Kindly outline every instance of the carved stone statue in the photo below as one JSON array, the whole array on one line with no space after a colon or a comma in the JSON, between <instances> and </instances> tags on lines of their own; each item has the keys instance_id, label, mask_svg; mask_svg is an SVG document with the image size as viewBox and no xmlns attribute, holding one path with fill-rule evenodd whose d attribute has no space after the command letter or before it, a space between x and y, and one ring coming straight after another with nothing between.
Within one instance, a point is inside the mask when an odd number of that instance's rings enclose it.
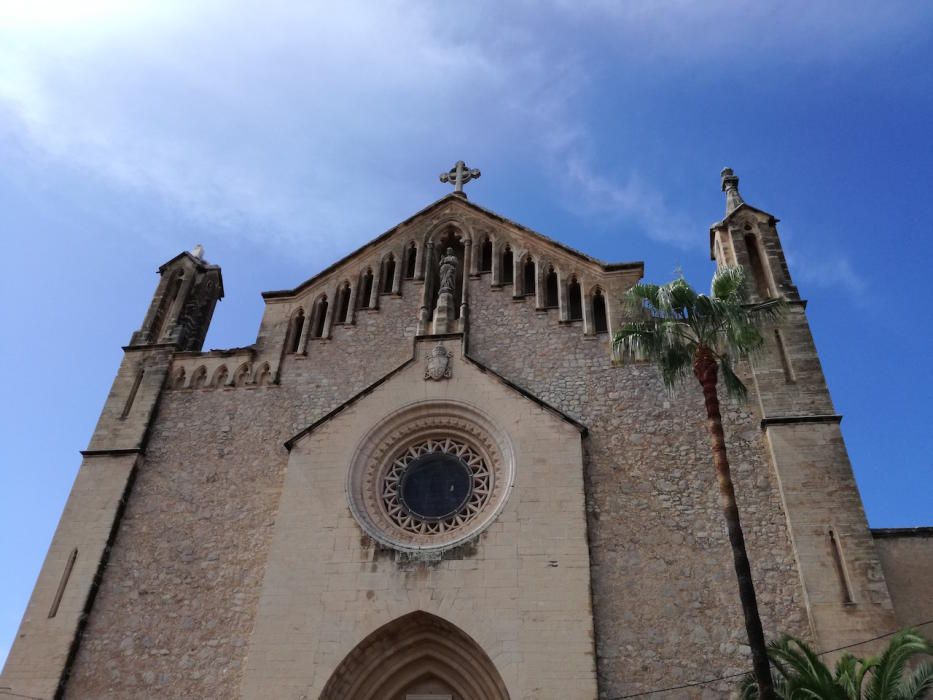
<instances>
[{"instance_id":1,"label":"carved stone statue","mask_svg":"<svg viewBox=\"0 0 933 700\"><path fill-rule=\"evenodd\" d=\"M457 269L459 264L452 247L448 247L446 252L440 261L440 284L439 293L443 294L446 292L453 293L455 290Z\"/></svg>"}]
</instances>

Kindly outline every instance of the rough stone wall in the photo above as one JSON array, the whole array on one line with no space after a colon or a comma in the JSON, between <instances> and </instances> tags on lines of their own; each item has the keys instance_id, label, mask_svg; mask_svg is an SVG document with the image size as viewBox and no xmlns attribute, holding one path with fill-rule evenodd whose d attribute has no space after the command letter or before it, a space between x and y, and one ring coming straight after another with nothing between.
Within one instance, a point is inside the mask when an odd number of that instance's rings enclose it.
<instances>
[{"instance_id":1,"label":"rough stone wall","mask_svg":"<svg viewBox=\"0 0 933 700\"><path fill-rule=\"evenodd\" d=\"M146 451L67 688L67 698L136 697L145 690L161 697L236 698L286 462L284 441L408 359L412 350L412 332L419 296L410 293L402 297L385 297L379 311L358 312L355 326L336 327L332 340L312 340L307 356L286 355L279 386L167 390L163 394ZM257 363L281 350L270 343L257 357Z\"/></svg>"},{"instance_id":2,"label":"rough stone wall","mask_svg":"<svg viewBox=\"0 0 933 700\"><path fill-rule=\"evenodd\" d=\"M642 364L612 366L608 336L584 337L580 323L558 324L555 312L537 313L528 305L481 291L481 279L472 297L470 347L474 357L586 424L591 432L586 440L589 526L600 696L608 698L737 672L747 668L745 634L732 561L713 472L700 389L688 383L673 397L667 396L654 367ZM747 407L724 403L724 418L738 499L766 632L770 637L780 631L809 636L799 581L776 482L756 416ZM727 695L733 684L725 682L684 694L697 697Z\"/></svg>"},{"instance_id":3,"label":"rough stone wall","mask_svg":"<svg viewBox=\"0 0 933 700\"><path fill-rule=\"evenodd\" d=\"M75 665L68 692L70 698L133 697L145 689L162 697L237 697L281 486L286 455L282 442L410 357L422 285L405 280L399 296L382 296L378 311L357 311L354 325L333 327L331 339L309 341L306 355L284 355L279 386L166 391ZM654 369L644 365L612 366L607 336L585 337L582 322L559 323L557 310L535 311L533 297L515 302L507 291L491 289L489 274L470 281L470 355L585 424L591 431L585 442L587 501L600 692L603 699L745 669L744 633L731 559L717 495L699 392L688 384L673 400L666 398ZM758 422L750 408L726 405L726 426L737 489L767 633L808 634L801 590L777 489ZM254 363L278 361L292 304L277 300L267 306ZM732 686L728 682L687 693L697 697L726 695ZM610 303L620 290L609 288Z\"/></svg>"}]
</instances>

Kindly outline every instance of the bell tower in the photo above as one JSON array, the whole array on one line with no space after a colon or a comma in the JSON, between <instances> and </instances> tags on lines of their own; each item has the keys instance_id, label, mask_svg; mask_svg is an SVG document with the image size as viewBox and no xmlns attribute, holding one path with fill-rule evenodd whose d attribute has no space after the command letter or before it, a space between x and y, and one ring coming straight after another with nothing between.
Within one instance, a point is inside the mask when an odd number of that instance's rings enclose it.
<instances>
[{"instance_id":1,"label":"bell tower","mask_svg":"<svg viewBox=\"0 0 933 700\"><path fill-rule=\"evenodd\" d=\"M203 258L204 250L200 244L191 251L181 253L159 268L160 280L141 328L132 335L130 346L162 344L170 344L183 351L200 351L217 301L224 296L220 266L208 264Z\"/></svg>"},{"instance_id":2,"label":"bell tower","mask_svg":"<svg viewBox=\"0 0 933 700\"><path fill-rule=\"evenodd\" d=\"M726 196L726 216L710 228L711 257L720 266L742 265L748 272L751 301L784 298L788 304L788 311L776 326L765 331L765 348L752 360L751 373L765 441L775 471L795 555L814 641L820 649L836 648L896 629L891 600L863 509L840 428L842 417L836 413L822 370L806 314L806 305L792 280L774 216L745 202L738 190L739 179L729 167L721 172L722 189Z\"/></svg>"},{"instance_id":3,"label":"bell tower","mask_svg":"<svg viewBox=\"0 0 933 700\"><path fill-rule=\"evenodd\" d=\"M106 562L138 467L144 460L149 429L175 352L201 349L217 301L224 295L220 268L204 261L202 246L180 254L159 268L160 281L141 328L132 335L87 449L82 452L82 462L3 671L1 686L15 687L21 695L60 699Z\"/></svg>"}]
</instances>

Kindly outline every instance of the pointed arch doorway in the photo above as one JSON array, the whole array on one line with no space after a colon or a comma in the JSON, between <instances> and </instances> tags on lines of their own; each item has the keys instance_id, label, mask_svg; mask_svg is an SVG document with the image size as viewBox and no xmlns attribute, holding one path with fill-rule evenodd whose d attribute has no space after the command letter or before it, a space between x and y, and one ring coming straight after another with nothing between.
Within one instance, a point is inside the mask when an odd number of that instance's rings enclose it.
<instances>
[{"instance_id":1,"label":"pointed arch doorway","mask_svg":"<svg viewBox=\"0 0 933 700\"><path fill-rule=\"evenodd\" d=\"M336 668L320 696L320 700L510 700L505 685L490 658L474 640L454 625L436 616L418 611L401 617L376 630L356 646Z\"/></svg>"}]
</instances>

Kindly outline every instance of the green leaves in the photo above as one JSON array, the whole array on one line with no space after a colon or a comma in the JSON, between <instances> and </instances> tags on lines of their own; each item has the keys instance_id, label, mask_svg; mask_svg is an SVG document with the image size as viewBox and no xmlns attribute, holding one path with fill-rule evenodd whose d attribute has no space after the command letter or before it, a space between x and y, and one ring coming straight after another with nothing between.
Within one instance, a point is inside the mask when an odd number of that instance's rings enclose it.
<instances>
[{"instance_id":1,"label":"green leaves","mask_svg":"<svg viewBox=\"0 0 933 700\"><path fill-rule=\"evenodd\" d=\"M775 689L778 697L788 700L808 699L817 700L922 700L933 688L933 664L927 662L919 664L905 677L904 672L910 659L920 654L933 655L933 645L913 630L908 629L895 634L881 656L861 659L847 653L838 660L832 672L807 644L791 636L786 636L770 644L768 653L776 672ZM752 677L746 677L740 684L740 696L745 700L757 700L757 688Z\"/></svg>"},{"instance_id":2,"label":"green leaves","mask_svg":"<svg viewBox=\"0 0 933 700\"><path fill-rule=\"evenodd\" d=\"M624 361L626 356L653 361L658 365L663 380L669 391L680 380L688 375L699 350L706 347L716 359L727 390L732 395L743 399L747 393L746 388L734 371L734 362L749 356L762 347L763 339L760 328L779 319L785 308L784 300L771 300L761 304L747 304L745 271L740 267L724 267L713 276L710 295L699 294L681 277L665 285L637 284L625 295L626 308L634 320L623 325L614 338L613 347L617 357Z\"/></svg>"}]
</instances>

